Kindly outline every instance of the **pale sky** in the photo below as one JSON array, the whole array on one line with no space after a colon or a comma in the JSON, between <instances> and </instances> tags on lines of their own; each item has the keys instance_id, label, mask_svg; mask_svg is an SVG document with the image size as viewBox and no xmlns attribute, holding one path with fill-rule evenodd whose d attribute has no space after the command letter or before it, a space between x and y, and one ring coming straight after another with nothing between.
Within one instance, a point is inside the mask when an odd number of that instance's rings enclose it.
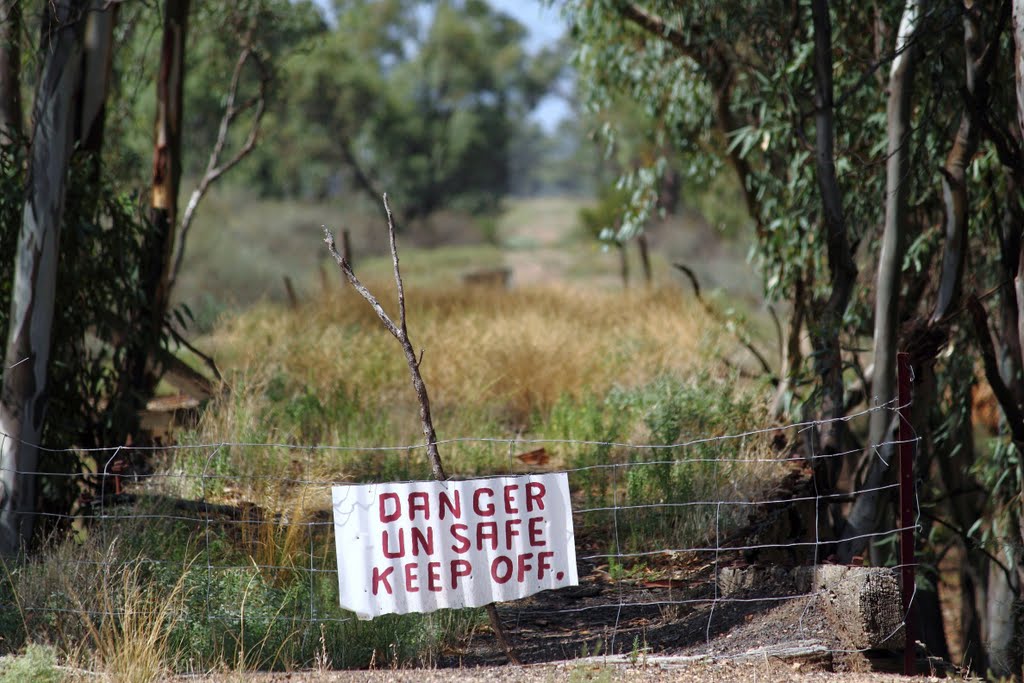
<instances>
[{"instance_id":1,"label":"pale sky","mask_svg":"<svg viewBox=\"0 0 1024 683\"><path fill-rule=\"evenodd\" d=\"M535 0L488 0L489 4L500 11L512 16L529 29L530 35L527 46L530 51L535 51L558 40L565 32L565 23L558 8Z\"/></svg>"},{"instance_id":2,"label":"pale sky","mask_svg":"<svg viewBox=\"0 0 1024 683\"><path fill-rule=\"evenodd\" d=\"M530 33L527 43L527 48L531 53L557 41L566 31L566 24L558 8L535 0L488 0L493 7L512 16L528 28ZM546 131L551 132L555 129L559 121L569 115L569 106L559 97L545 97L530 116L539 122Z\"/></svg>"}]
</instances>

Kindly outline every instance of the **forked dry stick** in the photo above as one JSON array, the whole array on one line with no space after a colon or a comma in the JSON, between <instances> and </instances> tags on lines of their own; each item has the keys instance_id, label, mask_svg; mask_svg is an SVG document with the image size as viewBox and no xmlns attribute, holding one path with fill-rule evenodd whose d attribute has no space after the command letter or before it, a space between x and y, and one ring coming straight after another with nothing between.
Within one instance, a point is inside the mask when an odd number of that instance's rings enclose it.
<instances>
[{"instance_id":1,"label":"forked dry stick","mask_svg":"<svg viewBox=\"0 0 1024 683\"><path fill-rule=\"evenodd\" d=\"M419 369L420 361L416 355L407 330L404 288L400 273L394 226L391 212L385 193L383 201L388 223L390 248L391 252L398 298L399 320L397 326L378 301L356 276L348 260L337 251L334 235L324 226L325 242L330 252L348 280L360 295L370 304L385 327L398 341L402 347L410 372L413 386L420 404L420 417L433 477L441 482L447 479L438 452L436 435L432 422L428 394Z\"/></svg>"},{"instance_id":2,"label":"forked dry stick","mask_svg":"<svg viewBox=\"0 0 1024 683\"><path fill-rule=\"evenodd\" d=\"M347 258L337 250L333 234L324 226L325 242L330 252L349 282L364 299L370 304L385 327L398 341L402 347L410 371L412 382L420 407L420 417L429 461L434 479L441 481L447 480L437 447L437 438L432 422L428 394L419 369L423 354L418 359L408 334L403 281L401 279L393 218L385 193L383 203L388 222L389 240L398 299L399 319L397 325L374 296L356 276ZM508 641L494 602L486 606L489 619L497 640L511 663L522 664Z\"/></svg>"}]
</instances>

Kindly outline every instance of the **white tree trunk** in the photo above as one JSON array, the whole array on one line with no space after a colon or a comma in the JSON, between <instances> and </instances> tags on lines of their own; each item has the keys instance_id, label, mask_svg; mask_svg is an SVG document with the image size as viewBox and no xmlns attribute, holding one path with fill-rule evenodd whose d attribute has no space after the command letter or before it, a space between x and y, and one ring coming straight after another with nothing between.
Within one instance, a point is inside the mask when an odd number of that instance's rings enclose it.
<instances>
[{"instance_id":1,"label":"white tree trunk","mask_svg":"<svg viewBox=\"0 0 1024 683\"><path fill-rule=\"evenodd\" d=\"M113 39L119 5L107 3L103 0L90 0L91 10L87 16L83 40L84 53L78 109L78 127L80 142L84 149L93 152L99 152L102 146L102 137L105 120L105 105L112 77Z\"/></svg>"},{"instance_id":2,"label":"white tree trunk","mask_svg":"<svg viewBox=\"0 0 1024 683\"><path fill-rule=\"evenodd\" d=\"M908 169L912 82L915 62L912 44L922 11L922 0L908 0L901 20L896 47L897 54L891 68L887 111L888 125L888 158L886 171L885 224L877 276L874 338L875 370L872 388L873 398L882 404L896 397L895 361L897 337L898 308L902 266L906 245L906 217L909 186ZM888 411L879 411L871 415L870 444L876 444L884 440L892 418Z\"/></svg>"},{"instance_id":3,"label":"white tree trunk","mask_svg":"<svg viewBox=\"0 0 1024 683\"><path fill-rule=\"evenodd\" d=\"M78 81L82 49L80 16L83 3L72 0L48 0L41 49L43 68L36 96L33 115L34 127L28 169L24 210L17 252L0 407L0 556L12 556L24 548L30 539L36 512L36 482L39 444L46 410L47 376L55 302L59 233L63 210L68 163L72 152L74 106L73 99Z\"/></svg>"},{"instance_id":4,"label":"white tree trunk","mask_svg":"<svg viewBox=\"0 0 1024 683\"><path fill-rule=\"evenodd\" d=\"M886 170L885 223L877 276L874 339L874 370L871 391L873 400L883 404L896 399L896 363L898 310L902 265L906 244L906 218L909 186L908 171L908 151L911 115L911 98L915 57L914 45L924 8L924 0L906 0L896 41L896 55L891 66L887 109L888 127L888 158ZM843 537L848 540L840 545L839 556L845 562L864 550L871 538L863 536L876 530L878 518L879 497L876 492L859 495L848 517ZM871 414L868 447L869 451L887 441L893 419L892 410L878 410ZM873 455L868 477L863 486L867 490L877 489L893 459L893 449L879 447Z\"/></svg>"}]
</instances>

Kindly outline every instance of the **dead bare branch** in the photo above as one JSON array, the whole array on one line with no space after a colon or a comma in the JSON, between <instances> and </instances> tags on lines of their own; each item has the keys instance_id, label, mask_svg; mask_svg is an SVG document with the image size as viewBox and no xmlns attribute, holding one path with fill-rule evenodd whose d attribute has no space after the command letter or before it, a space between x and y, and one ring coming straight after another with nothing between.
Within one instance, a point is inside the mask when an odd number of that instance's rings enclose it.
<instances>
[{"instance_id":1,"label":"dead bare branch","mask_svg":"<svg viewBox=\"0 0 1024 683\"><path fill-rule=\"evenodd\" d=\"M681 263L672 264L688 278L694 290L695 297L704 310L715 320L728 329L742 346L752 354L761 366L764 374L771 378L773 383L777 383L778 379L762 353L742 334L731 325L728 320L705 299L703 298L699 282L693 270Z\"/></svg>"},{"instance_id":2,"label":"dead bare branch","mask_svg":"<svg viewBox=\"0 0 1024 683\"><path fill-rule=\"evenodd\" d=\"M432 422L428 393L420 372L418 360L412 344L409 339L407 326L404 287L401 276L392 214L385 194L382 198L388 222L389 241L393 264L394 275L398 296L399 320L396 324L369 290L359 281L347 260L337 250L333 234L324 226L325 241L329 251L349 281L356 290L372 307L385 327L399 342L405 355L412 382L420 407L420 416L423 433L426 440L427 453L433 476L436 480L443 481L447 479L437 448L437 438Z\"/></svg>"},{"instance_id":3,"label":"dead bare branch","mask_svg":"<svg viewBox=\"0 0 1024 683\"><path fill-rule=\"evenodd\" d=\"M212 184L229 171L253 151L257 142L266 105L266 95L270 80L270 70L257 52L250 44L250 37L247 36L234 68L216 141L203 176L191 195L183 214L177 240L175 258L171 274L171 288L176 281L182 265L186 241L196 210ZM251 126L244 142L228 160L221 162L232 126L241 115L249 110L253 111ZM258 72L257 95L238 105L236 101L245 65L251 62Z\"/></svg>"}]
</instances>

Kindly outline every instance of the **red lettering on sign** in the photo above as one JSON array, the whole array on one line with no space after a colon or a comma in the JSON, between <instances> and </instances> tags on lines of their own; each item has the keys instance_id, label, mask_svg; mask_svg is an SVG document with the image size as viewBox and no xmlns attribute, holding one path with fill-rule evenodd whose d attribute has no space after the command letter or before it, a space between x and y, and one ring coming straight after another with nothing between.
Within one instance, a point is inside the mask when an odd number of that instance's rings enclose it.
<instances>
[{"instance_id":1,"label":"red lettering on sign","mask_svg":"<svg viewBox=\"0 0 1024 683\"><path fill-rule=\"evenodd\" d=\"M506 520L505 525L506 544L507 550L511 550L513 545L512 537L521 535L516 525L522 525L522 519L516 518Z\"/></svg>"},{"instance_id":2,"label":"red lettering on sign","mask_svg":"<svg viewBox=\"0 0 1024 683\"><path fill-rule=\"evenodd\" d=\"M385 558L391 559L403 557L405 553L404 534L404 529L398 529L397 534L398 541L397 550L393 550L389 548L389 531L385 529L382 533L382 547Z\"/></svg>"},{"instance_id":3,"label":"red lettering on sign","mask_svg":"<svg viewBox=\"0 0 1024 683\"><path fill-rule=\"evenodd\" d=\"M517 485L508 485L504 487L504 509L509 514L514 514L519 512L518 508L513 506L515 502L513 493L520 487Z\"/></svg>"},{"instance_id":4,"label":"red lettering on sign","mask_svg":"<svg viewBox=\"0 0 1024 683\"><path fill-rule=\"evenodd\" d=\"M471 565L468 561L460 559L451 561L451 586L453 590L457 589L458 579L462 577L470 576L472 569Z\"/></svg>"},{"instance_id":5,"label":"red lettering on sign","mask_svg":"<svg viewBox=\"0 0 1024 683\"><path fill-rule=\"evenodd\" d=\"M380 495L378 499L379 505L379 518L382 523L387 523L396 520L401 514L401 508L398 493L388 492ZM392 512L386 512L389 502L391 502Z\"/></svg>"},{"instance_id":6,"label":"red lettering on sign","mask_svg":"<svg viewBox=\"0 0 1024 683\"><path fill-rule=\"evenodd\" d=\"M543 497L546 492L546 488L543 483L537 482L530 482L526 484L526 504L528 512L532 512L535 504L537 510L543 510L544 506Z\"/></svg>"},{"instance_id":7,"label":"red lettering on sign","mask_svg":"<svg viewBox=\"0 0 1024 683\"><path fill-rule=\"evenodd\" d=\"M538 553L538 579L543 580L545 574L545 570L551 570L552 568L548 560L553 557L555 553L551 551L543 551Z\"/></svg>"},{"instance_id":8,"label":"red lettering on sign","mask_svg":"<svg viewBox=\"0 0 1024 683\"><path fill-rule=\"evenodd\" d=\"M491 550L498 549L498 532L497 523L493 522L480 522L477 527L477 549L482 551L485 540L491 540Z\"/></svg>"},{"instance_id":9,"label":"red lettering on sign","mask_svg":"<svg viewBox=\"0 0 1024 683\"><path fill-rule=\"evenodd\" d=\"M485 495L493 498L494 494L493 490L487 487L478 489L474 492L473 501L473 508L477 515L484 516L493 516L495 509L494 503L489 503L485 506L481 506L480 498Z\"/></svg>"},{"instance_id":10,"label":"red lettering on sign","mask_svg":"<svg viewBox=\"0 0 1024 683\"><path fill-rule=\"evenodd\" d=\"M525 580L526 574L533 567L528 561L533 557L533 553L518 554L517 563L518 566L517 571L517 581L522 584Z\"/></svg>"},{"instance_id":11,"label":"red lettering on sign","mask_svg":"<svg viewBox=\"0 0 1024 683\"><path fill-rule=\"evenodd\" d=\"M413 492L409 494L409 520L416 520L416 511L421 511L425 520L429 520L429 497L427 492Z\"/></svg>"},{"instance_id":12,"label":"red lettering on sign","mask_svg":"<svg viewBox=\"0 0 1024 683\"><path fill-rule=\"evenodd\" d=\"M372 573L372 591L373 595L378 595L381 584L389 595L393 594L392 588L388 580L388 576L394 571L394 567L389 567L381 573L380 568L374 567Z\"/></svg>"},{"instance_id":13,"label":"red lettering on sign","mask_svg":"<svg viewBox=\"0 0 1024 683\"><path fill-rule=\"evenodd\" d=\"M513 563L511 559L505 556L498 556L491 562L491 574L492 578L496 583L501 584L507 583L513 575ZM503 568L499 568L500 564Z\"/></svg>"},{"instance_id":14,"label":"red lettering on sign","mask_svg":"<svg viewBox=\"0 0 1024 683\"><path fill-rule=\"evenodd\" d=\"M434 550L434 539L433 528L427 527L425 535L423 530L413 526L410 531L411 541L410 543L412 556L417 556L422 552L427 555L433 554Z\"/></svg>"},{"instance_id":15,"label":"red lettering on sign","mask_svg":"<svg viewBox=\"0 0 1024 683\"><path fill-rule=\"evenodd\" d=\"M447 492L440 492L439 497L440 519L445 519L446 508L451 513L455 519L461 518L461 499L459 490L455 490L451 498Z\"/></svg>"},{"instance_id":16,"label":"red lettering on sign","mask_svg":"<svg viewBox=\"0 0 1024 683\"><path fill-rule=\"evenodd\" d=\"M429 562L427 565L427 590L433 592L440 592L442 589L440 573L440 562Z\"/></svg>"},{"instance_id":17,"label":"red lettering on sign","mask_svg":"<svg viewBox=\"0 0 1024 683\"><path fill-rule=\"evenodd\" d=\"M451 546L453 551L460 554L467 552L471 548L471 543L469 537L463 534L468 530L468 526L464 524L453 524L450 528L451 535L457 540Z\"/></svg>"},{"instance_id":18,"label":"red lettering on sign","mask_svg":"<svg viewBox=\"0 0 1024 683\"><path fill-rule=\"evenodd\" d=\"M542 526L544 519L543 517L534 517L529 519L528 524L528 533L529 543L531 547L544 546L545 542L542 536L544 531Z\"/></svg>"},{"instance_id":19,"label":"red lettering on sign","mask_svg":"<svg viewBox=\"0 0 1024 683\"><path fill-rule=\"evenodd\" d=\"M417 584L418 580L418 565L415 563L407 563L405 567L404 575L406 591L412 593L419 592L419 588Z\"/></svg>"}]
</instances>

